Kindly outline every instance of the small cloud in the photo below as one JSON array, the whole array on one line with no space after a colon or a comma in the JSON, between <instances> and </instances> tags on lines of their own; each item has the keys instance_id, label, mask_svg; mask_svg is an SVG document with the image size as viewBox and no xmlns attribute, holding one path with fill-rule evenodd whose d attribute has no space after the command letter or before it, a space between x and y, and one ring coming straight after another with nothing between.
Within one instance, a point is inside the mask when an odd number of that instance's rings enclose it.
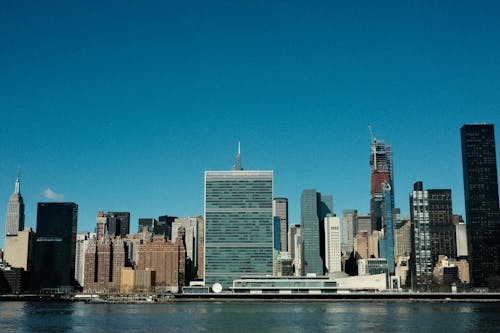
<instances>
[{"instance_id":1,"label":"small cloud","mask_svg":"<svg viewBox=\"0 0 500 333\"><path fill-rule=\"evenodd\" d=\"M44 190L43 194L45 198L56 201L62 201L64 198L64 194L57 193L50 189L51 188L46 188L48 189Z\"/></svg>"}]
</instances>

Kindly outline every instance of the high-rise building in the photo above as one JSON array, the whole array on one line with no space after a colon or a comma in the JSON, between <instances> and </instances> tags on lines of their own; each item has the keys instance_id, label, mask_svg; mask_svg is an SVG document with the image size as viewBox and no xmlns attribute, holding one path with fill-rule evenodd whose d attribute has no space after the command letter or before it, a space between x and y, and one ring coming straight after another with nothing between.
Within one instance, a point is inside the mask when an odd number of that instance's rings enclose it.
<instances>
[{"instance_id":1,"label":"high-rise building","mask_svg":"<svg viewBox=\"0 0 500 333\"><path fill-rule=\"evenodd\" d=\"M382 227L381 232L382 237L379 240L379 244L380 258L387 258L388 270L390 275L394 275L395 271L394 248L394 235L393 218L394 204L393 193L392 188L388 182L384 182L382 185L382 189L381 193L382 197Z\"/></svg>"},{"instance_id":2,"label":"high-rise building","mask_svg":"<svg viewBox=\"0 0 500 333\"><path fill-rule=\"evenodd\" d=\"M298 224L295 224L291 225L289 234L288 235L288 251L290 254L292 258L292 262L294 260L295 256L296 247L295 246L295 235L297 234L297 230L300 229L300 225Z\"/></svg>"},{"instance_id":3,"label":"high-rise building","mask_svg":"<svg viewBox=\"0 0 500 333\"><path fill-rule=\"evenodd\" d=\"M356 214L357 220L356 218L355 225L355 234L363 230L368 232L370 235L372 231L371 226L371 216L368 214Z\"/></svg>"},{"instance_id":4,"label":"high-rise building","mask_svg":"<svg viewBox=\"0 0 500 333\"><path fill-rule=\"evenodd\" d=\"M30 271L31 267L33 253L33 249L35 237L35 233L33 232L32 228L29 227L24 230L17 233L17 235L11 235L6 237L4 247L5 247L4 260L12 267L18 268L22 268L26 271Z\"/></svg>"},{"instance_id":5,"label":"high-rise building","mask_svg":"<svg viewBox=\"0 0 500 333\"><path fill-rule=\"evenodd\" d=\"M296 229L294 236L293 244L294 250L294 255L292 263L294 272L294 276L303 276L305 275L304 264L303 257L304 259L304 250L303 245L302 232L299 224L299 226Z\"/></svg>"},{"instance_id":6,"label":"high-rise building","mask_svg":"<svg viewBox=\"0 0 500 333\"><path fill-rule=\"evenodd\" d=\"M411 252L411 224L409 218L401 218L395 225L395 257L406 257L410 256Z\"/></svg>"},{"instance_id":7,"label":"high-rise building","mask_svg":"<svg viewBox=\"0 0 500 333\"><path fill-rule=\"evenodd\" d=\"M155 272L155 285L157 291L165 291L178 292L180 287L185 285L185 273L186 253L183 241L184 234L178 231L176 241L167 240L163 237L154 237L152 241L148 241L141 245L139 251L137 269L139 271L146 271L151 270ZM184 229L181 225L180 229Z\"/></svg>"},{"instance_id":8,"label":"high-rise building","mask_svg":"<svg viewBox=\"0 0 500 333\"><path fill-rule=\"evenodd\" d=\"M75 279L78 284L82 287L84 286L85 268L85 254L87 249L90 242L91 237L96 237L96 233L82 232L77 233L76 241L75 264Z\"/></svg>"},{"instance_id":9,"label":"high-rise building","mask_svg":"<svg viewBox=\"0 0 500 333\"><path fill-rule=\"evenodd\" d=\"M357 218L357 210L343 210L342 215L341 233L342 241L342 251L345 255L349 256L353 252L354 248L354 235L355 235L354 231L356 226L355 226Z\"/></svg>"},{"instance_id":10,"label":"high-rise building","mask_svg":"<svg viewBox=\"0 0 500 333\"><path fill-rule=\"evenodd\" d=\"M109 212L106 214L107 220L107 226L109 235L113 237L118 236L122 237L126 237L126 235L130 233L130 212Z\"/></svg>"},{"instance_id":11,"label":"high-rise building","mask_svg":"<svg viewBox=\"0 0 500 333\"><path fill-rule=\"evenodd\" d=\"M242 171L239 158L235 164L237 170L229 171L205 171L205 178L205 283L209 286L219 282L225 289L232 286L233 280L246 276L273 274L273 220L272 209L273 187L273 171Z\"/></svg>"},{"instance_id":12,"label":"high-rise building","mask_svg":"<svg viewBox=\"0 0 500 333\"><path fill-rule=\"evenodd\" d=\"M383 141L379 141L373 136L371 143L371 152L370 156L371 176L370 205L370 213L372 224L372 230L382 230L382 211L383 207L382 192L382 184L387 183L394 190L393 177L393 169L392 148L384 143ZM394 206L394 191L390 191L390 197L392 201L392 205Z\"/></svg>"},{"instance_id":13,"label":"high-rise building","mask_svg":"<svg viewBox=\"0 0 500 333\"><path fill-rule=\"evenodd\" d=\"M6 224L6 236L14 236L24 229L25 216L24 211L24 205L23 198L20 192L20 178L18 173L15 184L15 188L14 192L11 196L8 205L7 209Z\"/></svg>"},{"instance_id":14,"label":"high-rise building","mask_svg":"<svg viewBox=\"0 0 500 333\"><path fill-rule=\"evenodd\" d=\"M364 230L360 230L356 235L355 240L355 252L356 258L363 259L368 259L369 257L369 236L368 231Z\"/></svg>"},{"instance_id":15,"label":"high-rise building","mask_svg":"<svg viewBox=\"0 0 500 333\"><path fill-rule=\"evenodd\" d=\"M157 223L156 221L156 225L154 228L154 234L157 235L161 235L166 237L168 239L173 240L177 239L173 235L174 230L172 226L173 222L178 218L174 216L164 215L163 216L159 216Z\"/></svg>"},{"instance_id":16,"label":"high-rise building","mask_svg":"<svg viewBox=\"0 0 500 333\"><path fill-rule=\"evenodd\" d=\"M281 251L288 251L288 198L273 198L273 216L279 216L280 220L280 245Z\"/></svg>"},{"instance_id":17,"label":"high-rise building","mask_svg":"<svg viewBox=\"0 0 500 333\"><path fill-rule=\"evenodd\" d=\"M457 249L456 244L456 232L452 217L452 197L450 189L429 189L428 191L429 209L429 227L431 246L431 254L433 267L437 262L440 255L443 255L450 259L456 258Z\"/></svg>"},{"instance_id":18,"label":"high-rise building","mask_svg":"<svg viewBox=\"0 0 500 333\"><path fill-rule=\"evenodd\" d=\"M145 226L146 227L147 227L150 232L154 232L154 230L157 224L157 220L153 218L139 218L138 225L138 233L142 232Z\"/></svg>"},{"instance_id":19,"label":"high-rise building","mask_svg":"<svg viewBox=\"0 0 500 333\"><path fill-rule=\"evenodd\" d=\"M333 214L333 196L329 195L323 195L318 192L317 195L317 201L318 207L317 209L319 221L320 241L320 255L323 262L323 272L327 271L326 270L325 261L326 256L325 251L326 247L325 246L325 236L324 221L325 217L329 214Z\"/></svg>"},{"instance_id":20,"label":"high-rise building","mask_svg":"<svg viewBox=\"0 0 500 333\"><path fill-rule=\"evenodd\" d=\"M341 246L340 223L340 219L330 214L325 217L324 221L325 235L325 263L328 274L341 271Z\"/></svg>"},{"instance_id":21,"label":"high-rise building","mask_svg":"<svg viewBox=\"0 0 500 333\"><path fill-rule=\"evenodd\" d=\"M172 225L172 239L177 239L179 228L183 226L185 234L184 239L184 244L186 251L187 260L186 267L186 275L190 281L203 275L202 272L203 261L200 255L203 251L204 244L202 239L203 235L204 222L202 216L195 216L197 217L180 218L176 218Z\"/></svg>"},{"instance_id":22,"label":"high-rise building","mask_svg":"<svg viewBox=\"0 0 500 333\"><path fill-rule=\"evenodd\" d=\"M101 239L106 235L108 235L107 224L107 218L104 213L103 211L99 211L97 216L96 219L96 226L95 231L97 239Z\"/></svg>"},{"instance_id":23,"label":"high-rise building","mask_svg":"<svg viewBox=\"0 0 500 333\"><path fill-rule=\"evenodd\" d=\"M125 244L122 238L118 237L112 239L107 235L99 239L93 238L89 240L85 253L84 268L84 291L92 293L96 292L101 293L117 292L120 290L121 278L121 270L126 266Z\"/></svg>"},{"instance_id":24,"label":"high-rise building","mask_svg":"<svg viewBox=\"0 0 500 333\"><path fill-rule=\"evenodd\" d=\"M412 270L412 281L413 289L420 290L429 290L432 282L432 271L433 267L432 262L430 234L429 206L428 191L423 191L423 182L415 182L414 189L410 194L410 209L412 233L412 256L411 260Z\"/></svg>"},{"instance_id":25,"label":"high-rise building","mask_svg":"<svg viewBox=\"0 0 500 333\"><path fill-rule=\"evenodd\" d=\"M322 222L327 215L333 213L333 201L331 196L323 196L314 189L307 189L302 192L301 201L301 228L303 247L303 267L306 274L312 273L318 275L323 275L324 271L324 222Z\"/></svg>"},{"instance_id":26,"label":"high-rise building","mask_svg":"<svg viewBox=\"0 0 500 333\"><path fill-rule=\"evenodd\" d=\"M273 246L276 251L281 251L281 240L280 223L281 225L280 217L278 216L273 216Z\"/></svg>"},{"instance_id":27,"label":"high-rise building","mask_svg":"<svg viewBox=\"0 0 500 333\"><path fill-rule=\"evenodd\" d=\"M473 286L484 287L491 285L498 285L500 281L500 220L498 182L494 128L493 124L482 124L478 125L464 125L461 129L461 138L466 218L468 235L471 281Z\"/></svg>"},{"instance_id":28,"label":"high-rise building","mask_svg":"<svg viewBox=\"0 0 500 333\"><path fill-rule=\"evenodd\" d=\"M36 237L32 270L32 290L37 291L49 289L52 290L56 289L65 291L72 290L75 271L75 260L77 227L78 205L74 203L38 203Z\"/></svg>"},{"instance_id":29,"label":"high-rise building","mask_svg":"<svg viewBox=\"0 0 500 333\"><path fill-rule=\"evenodd\" d=\"M467 235L467 231L466 224L462 222L455 225L456 230L457 250L456 258L459 259L467 258L468 256L468 248Z\"/></svg>"}]
</instances>

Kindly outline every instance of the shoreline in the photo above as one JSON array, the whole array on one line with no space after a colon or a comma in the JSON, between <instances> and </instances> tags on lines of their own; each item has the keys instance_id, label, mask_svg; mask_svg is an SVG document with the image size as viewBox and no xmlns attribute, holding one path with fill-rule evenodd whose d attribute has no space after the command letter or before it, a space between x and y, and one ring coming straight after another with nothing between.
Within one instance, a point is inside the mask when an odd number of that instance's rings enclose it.
<instances>
[{"instance_id":1,"label":"shoreline","mask_svg":"<svg viewBox=\"0 0 500 333\"><path fill-rule=\"evenodd\" d=\"M500 302L500 293L376 293L326 294L247 294L225 293L215 294L212 293L208 294L173 294L166 297L155 297L154 295L121 297L112 296L108 298L98 298L94 299L84 298L78 298L65 295L36 295L32 294L10 295L0 295L0 302L12 301L17 302L21 301L26 302L82 302L92 304L163 304L181 302L258 302L262 301L269 302L481 302L496 303Z\"/></svg>"}]
</instances>

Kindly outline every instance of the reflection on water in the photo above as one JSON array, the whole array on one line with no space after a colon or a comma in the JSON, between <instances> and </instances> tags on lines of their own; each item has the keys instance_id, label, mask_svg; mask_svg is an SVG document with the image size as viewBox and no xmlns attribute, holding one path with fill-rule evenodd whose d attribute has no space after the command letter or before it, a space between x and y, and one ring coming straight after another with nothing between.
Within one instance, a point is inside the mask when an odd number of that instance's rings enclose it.
<instances>
[{"instance_id":1,"label":"reflection on water","mask_svg":"<svg viewBox=\"0 0 500 333\"><path fill-rule=\"evenodd\" d=\"M381 302L245 302L186 302L163 304L107 304L0 302L0 332L65 332L69 331L84 332L120 332L127 330L142 332L156 332L160 331L177 332L279 332L341 332L388 331L437 332L449 331L454 333L476 331L496 332L500 326L500 308L497 303L441 303Z\"/></svg>"}]
</instances>

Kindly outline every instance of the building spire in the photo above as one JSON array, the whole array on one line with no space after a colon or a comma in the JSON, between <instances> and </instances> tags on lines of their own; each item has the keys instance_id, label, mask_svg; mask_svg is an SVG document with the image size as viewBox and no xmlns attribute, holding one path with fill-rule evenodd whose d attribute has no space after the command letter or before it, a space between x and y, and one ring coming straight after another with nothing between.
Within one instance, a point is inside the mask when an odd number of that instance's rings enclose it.
<instances>
[{"instance_id":1,"label":"building spire","mask_svg":"<svg viewBox=\"0 0 500 333\"><path fill-rule=\"evenodd\" d=\"M241 149L240 142L238 142L238 151L235 160L235 162L232 169L234 171L238 171L243 170L242 166L241 165Z\"/></svg>"},{"instance_id":2,"label":"building spire","mask_svg":"<svg viewBox=\"0 0 500 333\"><path fill-rule=\"evenodd\" d=\"M13 193L17 194L20 194L20 168L18 167L16 180L15 185L15 192Z\"/></svg>"}]
</instances>

